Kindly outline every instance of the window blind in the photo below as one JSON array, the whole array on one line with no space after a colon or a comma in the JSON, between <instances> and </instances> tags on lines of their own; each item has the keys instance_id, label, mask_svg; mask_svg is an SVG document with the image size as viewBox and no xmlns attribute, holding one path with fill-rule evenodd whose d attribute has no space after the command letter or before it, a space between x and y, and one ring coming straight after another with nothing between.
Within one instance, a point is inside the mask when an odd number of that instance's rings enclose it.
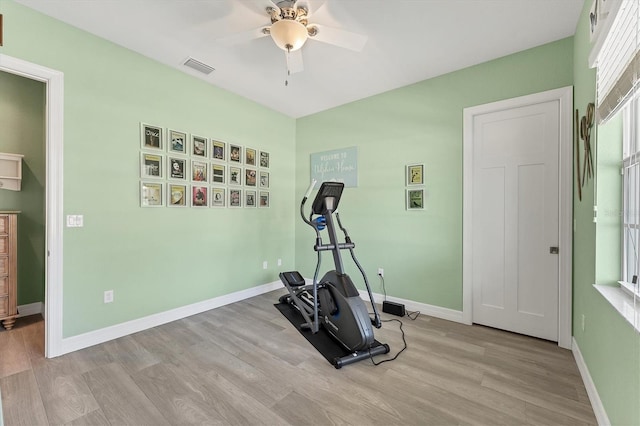
<instances>
[{"instance_id":1,"label":"window blind","mask_svg":"<svg viewBox=\"0 0 640 426\"><path fill-rule=\"evenodd\" d=\"M639 26L640 0L623 0L615 16L613 22L600 51L597 60L597 110L598 122L601 124L618 111L623 104L630 98L639 80L640 60L640 44L638 38Z\"/></svg>"}]
</instances>

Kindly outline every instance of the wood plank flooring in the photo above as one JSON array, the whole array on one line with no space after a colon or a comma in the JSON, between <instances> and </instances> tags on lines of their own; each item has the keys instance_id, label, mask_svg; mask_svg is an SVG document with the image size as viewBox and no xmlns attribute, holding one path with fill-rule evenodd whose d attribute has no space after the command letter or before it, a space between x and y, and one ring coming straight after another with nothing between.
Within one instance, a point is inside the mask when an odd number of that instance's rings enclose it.
<instances>
[{"instance_id":1,"label":"wood plank flooring","mask_svg":"<svg viewBox=\"0 0 640 426\"><path fill-rule=\"evenodd\" d=\"M20 318L12 331L0 331L0 387L5 425L185 425L189 424L240 425L596 425L596 420L571 352L553 343L480 326L467 326L422 315L415 322L403 317L408 348L397 360L376 366L365 361L336 370L295 330L273 305L284 290L262 295L53 359L43 358L44 322ZM398 322L391 321L375 332L378 340L391 345L391 356L403 347Z\"/></svg>"}]
</instances>

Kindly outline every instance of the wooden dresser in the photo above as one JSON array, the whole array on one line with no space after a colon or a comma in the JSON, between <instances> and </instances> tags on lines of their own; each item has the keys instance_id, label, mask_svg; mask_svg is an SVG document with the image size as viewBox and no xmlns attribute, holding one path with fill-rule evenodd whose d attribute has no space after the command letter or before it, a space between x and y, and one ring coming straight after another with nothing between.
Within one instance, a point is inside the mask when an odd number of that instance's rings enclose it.
<instances>
[{"instance_id":1,"label":"wooden dresser","mask_svg":"<svg viewBox=\"0 0 640 426\"><path fill-rule=\"evenodd\" d=\"M11 329L15 322L17 315L17 212L12 212L0 211L0 319L7 330Z\"/></svg>"}]
</instances>

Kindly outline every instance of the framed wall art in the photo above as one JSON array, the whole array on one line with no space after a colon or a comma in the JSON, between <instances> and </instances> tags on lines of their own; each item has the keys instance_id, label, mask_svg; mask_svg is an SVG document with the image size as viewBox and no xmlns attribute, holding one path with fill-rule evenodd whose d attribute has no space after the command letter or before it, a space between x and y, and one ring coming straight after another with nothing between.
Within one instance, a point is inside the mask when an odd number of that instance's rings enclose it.
<instances>
[{"instance_id":1,"label":"framed wall art","mask_svg":"<svg viewBox=\"0 0 640 426\"><path fill-rule=\"evenodd\" d=\"M243 157L243 151L242 146L239 145L229 144L229 161L233 163L240 164L242 163Z\"/></svg>"},{"instance_id":2,"label":"framed wall art","mask_svg":"<svg viewBox=\"0 0 640 426\"><path fill-rule=\"evenodd\" d=\"M188 204L188 197L187 186L182 184L167 184L167 199L168 201L167 206L172 207L186 207Z\"/></svg>"},{"instance_id":3,"label":"framed wall art","mask_svg":"<svg viewBox=\"0 0 640 426\"><path fill-rule=\"evenodd\" d=\"M255 190L245 190L245 207L251 208L252 207L256 207L257 205L257 194Z\"/></svg>"},{"instance_id":4,"label":"framed wall art","mask_svg":"<svg viewBox=\"0 0 640 426\"><path fill-rule=\"evenodd\" d=\"M191 193L191 206L196 207L204 207L208 206L208 187L193 185Z\"/></svg>"},{"instance_id":5,"label":"framed wall art","mask_svg":"<svg viewBox=\"0 0 640 426\"><path fill-rule=\"evenodd\" d=\"M212 148L212 159L220 161L226 161L227 156L226 155L226 143L221 141L213 140L211 144Z\"/></svg>"},{"instance_id":6,"label":"framed wall art","mask_svg":"<svg viewBox=\"0 0 640 426\"><path fill-rule=\"evenodd\" d=\"M424 188L418 189L406 189L406 210L424 210Z\"/></svg>"},{"instance_id":7,"label":"framed wall art","mask_svg":"<svg viewBox=\"0 0 640 426\"><path fill-rule=\"evenodd\" d=\"M186 180L187 174L187 159L183 158L169 157L168 162L168 178L173 179Z\"/></svg>"},{"instance_id":8,"label":"framed wall art","mask_svg":"<svg viewBox=\"0 0 640 426\"><path fill-rule=\"evenodd\" d=\"M211 187L211 207L226 207L226 188L218 187Z\"/></svg>"},{"instance_id":9,"label":"framed wall art","mask_svg":"<svg viewBox=\"0 0 640 426\"><path fill-rule=\"evenodd\" d=\"M269 172L264 171L260 171L259 174L259 184L260 188L269 188Z\"/></svg>"},{"instance_id":10,"label":"framed wall art","mask_svg":"<svg viewBox=\"0 0 640 426\"><path fill-rule=\"evenodd\" d=\"M211 181L212 183L221 184L225 184L226 180L225 178L226 174L226 166L224 165L212 163L211 166Z\"/></svg>"},{"instance_id":11,"label":"framed wall art","mask_svg":"<svg viewBox=\"0 0 640 426\"><path fill-rule=\"evenodd\" d=\"M406 166L406 186L415 185L424 185L424 164L411 164Z\"/></svg>"},{"instance_id":12,"label":"framed wall art","mask_svg":"<svg viewBox=\"0 0 640 426\"><path fill-rule=\"evenodd\" d=\"M199 136L192 135L192 146L191 155L199 157L207 158L207 152L208 142L207 138Z\"/></svg>"},{"instance_id":13,"label":"framed wall art","mask_svg":"<svg viewBox=\"0 0 640 426\"><path fill-rule=\"evenodd\" d=\"M254 169L246 168L245 171L245 185L255 187L257 184L257 171Z\"/></svg>"},{"instance_id":14,"label":"framed wall art","mask_svg":"<svg viewBox=\"0 0 640 426\"><path fill-rule=\"evenodd\" d=\"M207 182L207 167L208 163L200 161L192 160L191 167L191 171L192 181L197 182Z\"/></svg>"},{"instance_id":15,"label":"framed wall art","mask_svg":"<svg viewBox=\"0 0 640 426\"><path fill-rule=\"evenodd\" d=\"M248 148L245 148L245 165L252 166L256 166L256 160L257 152L255 149L246 147Z\"/></svg>"},{"instance_id":16,"label":"framed wall art","mask_svg":"<svg viewBox=\"0 0 640 426\"><path fill-rule=\"evenodd\" d=\"M141 123L141 148L145 149L164 150L163 137L163 128L148 124Z\"/></svg>"},{"instance_id":17,"label":"framed wall art","mask_svg":"<svg viewBox=\"0 0 640 426\"><path fill-rule=\"evenodd\" d=\"M141 178L145 179L148 178L155 178L160 179L164 177L163 172L164 168L163 159L164 161L163 155L153 153L145 152L141 152Z\"/></svg>"},{"instance_id":18,"label":"framed wall art","mask_svg":"<svg viewBox=\"0 0 640 426\"><path fill-rule=\"evenodd\" d=\"M241 185L242 183L242 168L238 167L229 166L229 184L232 185Z\"/></svg>"},{"instance_id":19,"label":"framed wall art","mask_svg":"<svg viewBox=\"0 0 640 426\"><path fill-rule=\"evenodd\" d=\"M140 191L140 202L142 207L160 207L164 205L163 188L163 184L155 182L141 182Z\"/></svg>"},{"instance_id":20,"label":"framed wall art","mask_svg":"<svg viewBox=\"0 0 640 426\"><path fill-rule=\"evenodd\" d=\"M168 132L168 140L169 142L168 147L168 151L174 153L186 155L187 153L187 141L188 143L187 135L185 132L169 129Z\"/></svg>"},{"instance_id":21,"label":"framed wall art","mask_svg":"<svg viewBox=\"0 0 640 426\"><path fill-rule=\"evenodd\" d=\"M268 208L270 205L270 197L269 192L265 191L260 191L259 194L259 207L264 208Z\"/></svg>"},{"instance_id":22,"label":"framed wall art","mask_svg":"<svg viewBox=\"0 0 640 426\"><path fill-rule=\"evenodd\" d=\"M242 190L238 189L230 189L229 192L229 207L235 208L242 207Z\"/></svg>"},{"instance_id":23,"label":"framed wall art","mask_svg":"<svg viewBox=\"0 0 640 426\"><path fill-rule=\"evenodd\" d=\"M260 151L260 156L259 163L260 167L267 168L271 167L270 166L270 155L269 153L264 151Z\"/></svg>"}]
</instances>

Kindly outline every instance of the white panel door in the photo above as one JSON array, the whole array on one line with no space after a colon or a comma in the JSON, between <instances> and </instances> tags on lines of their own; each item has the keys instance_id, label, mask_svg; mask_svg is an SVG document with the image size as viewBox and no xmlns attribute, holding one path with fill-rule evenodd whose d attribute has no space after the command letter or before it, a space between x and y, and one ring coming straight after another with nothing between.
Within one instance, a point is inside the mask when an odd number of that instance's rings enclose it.
<instances>
[{"instance_id":1,"label":"white panel door","mask_svg":"<svg viewBox=\"0 0 640 426\"><path fill-rule=\"evenodd\" d=\"M558 184L560 135L559 128L559 101L550 101L531 105L477 115L473 119L473 187L472 202L473 322L550 340L558 341L558 257L551 248L559 246L559 226Z\"/></svg>"}]
</instances>

